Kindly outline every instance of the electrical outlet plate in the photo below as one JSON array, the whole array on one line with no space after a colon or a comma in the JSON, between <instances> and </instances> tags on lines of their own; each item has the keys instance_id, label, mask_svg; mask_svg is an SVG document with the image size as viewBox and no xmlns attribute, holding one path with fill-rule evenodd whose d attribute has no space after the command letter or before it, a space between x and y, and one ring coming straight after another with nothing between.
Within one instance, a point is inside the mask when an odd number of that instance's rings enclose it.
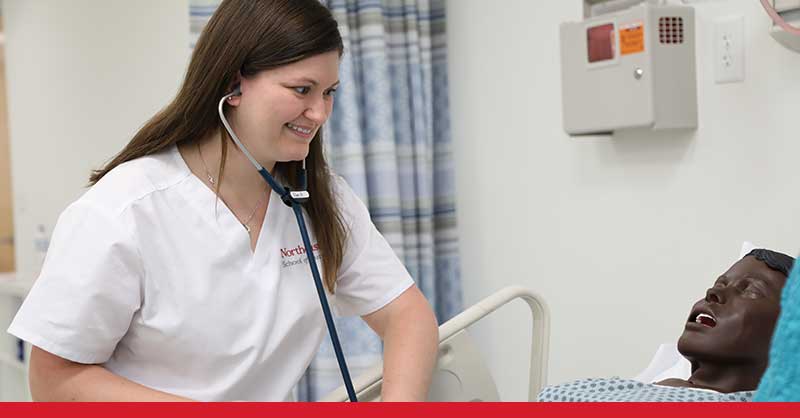
<instances>
[{"instance_id":1,"label":"electrical outlet plate","mask_svg":"<svg viewBox=\"0 0 800 418\"><path fill-rule=\"evenodd\" d=\"M745 74L744 67L744 16L733 16L731 17L725 17L714 20L714 41L713 56L715 76L716 83L727 83L740 82L744 81Z\"/></svg>"}]
</instances>

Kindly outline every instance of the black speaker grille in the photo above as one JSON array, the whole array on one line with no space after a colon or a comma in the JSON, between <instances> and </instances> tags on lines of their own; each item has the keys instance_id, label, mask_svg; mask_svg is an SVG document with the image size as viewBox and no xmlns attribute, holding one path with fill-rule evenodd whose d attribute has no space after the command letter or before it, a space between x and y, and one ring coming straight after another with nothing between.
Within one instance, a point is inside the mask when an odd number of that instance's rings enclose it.
<instances>
[{"instance_id":1,"label":"black speaker grille","mask_svg":"<svg viewBox=\"0 0 800 418\"><path fill-rule=\"evenodd\" d=\"M659 17L659 40L661 44L682 44L684 41L683 17Z\"/></svg>"}]
</instances>

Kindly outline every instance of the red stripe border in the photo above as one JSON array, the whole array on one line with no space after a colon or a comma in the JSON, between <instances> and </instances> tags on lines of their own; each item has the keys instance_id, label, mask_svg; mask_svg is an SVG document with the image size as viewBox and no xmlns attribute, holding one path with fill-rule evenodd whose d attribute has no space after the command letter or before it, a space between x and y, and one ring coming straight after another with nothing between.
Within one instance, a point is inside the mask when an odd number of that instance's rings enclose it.
<instances>
[{"instance_id":1,"label":"red stripe border","mask_svg":"<svg viewBox=\"0 0 800 418\"><path fill-rule=\"evenodd\" d=\"M365 403L356 404L332 403L100 403L0 403L0 416L5 417L56 415L60 418L68 416L114 418L186 417L197 418L233 418L277 415L282 418L302 417L327 418L331 416L382 418L397 418L448 417L455 415L459 418L474 417L486 418L503 417L525 417L529 418L570 416L593 417L681 418L698 416L704 418L716 416L727 418L765 416L771 418L800 416L800 404L778 403L606 403L591 404L559 403Z\"/></svg>"}]
</instances>

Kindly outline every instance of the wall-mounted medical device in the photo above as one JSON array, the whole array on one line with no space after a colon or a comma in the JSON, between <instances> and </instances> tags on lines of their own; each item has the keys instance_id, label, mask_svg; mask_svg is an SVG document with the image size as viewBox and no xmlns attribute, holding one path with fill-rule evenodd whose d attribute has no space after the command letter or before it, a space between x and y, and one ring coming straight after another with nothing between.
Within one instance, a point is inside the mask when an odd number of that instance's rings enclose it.
<instances>
[{"instance_id":1,"label":"wall-mounted medical device","mask_svg":"<svg viewBox=\"0 0 800 418\"><path fill-rule=\"evenodd\" d=\"M770 34L774 39L787 48L796 52L800 52L800 0L763 0L762 4L772 19L773 23L770 28Z\"/></svg>"},{"instance_id":2,"label":"wall-mounted medical device","mask_svg":"<svg viewBox=\"0 0 800 418\"><path fill-rule=\"evenodd\" d=\"M560 27L563 108L563 127L569 135L603 134L630 128L666 129L679 128L697 128L697 110L694 9L688 6L674 5L662 5L658 2L638 0L584 0L584 21L563 23Z\"/></svg>"}]
</instances>

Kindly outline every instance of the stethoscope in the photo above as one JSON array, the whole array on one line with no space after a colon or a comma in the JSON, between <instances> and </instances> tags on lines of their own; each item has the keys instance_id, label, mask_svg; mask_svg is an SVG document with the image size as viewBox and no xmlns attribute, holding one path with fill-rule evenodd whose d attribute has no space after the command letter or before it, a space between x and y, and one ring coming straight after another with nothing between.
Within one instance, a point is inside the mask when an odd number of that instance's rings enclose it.
<instances>
[{"instance_id":1,"label":"stethoscope","mask_svg":"<svg viewBox=\"0 0 800 418\"><path fill-rule=\"evenodd\" d=\"M284 204L292 208L295 215L309 262L310 267L331 340L348 395L351 402L358 402L343 353L317 265L312 248L302 210L302 204L310 200L310 195L307 190L306 168L304 159L299 175L301 190L294 191L287 187L280 185L270 173L251 155L230 126L223 112L224 103L231 97L241 95L241 89L238 85L234 90L220 100L218 107L219 116L224 126L236 145L253 165L268 184L280 197Z\"/></svg>"}]
</instances>

